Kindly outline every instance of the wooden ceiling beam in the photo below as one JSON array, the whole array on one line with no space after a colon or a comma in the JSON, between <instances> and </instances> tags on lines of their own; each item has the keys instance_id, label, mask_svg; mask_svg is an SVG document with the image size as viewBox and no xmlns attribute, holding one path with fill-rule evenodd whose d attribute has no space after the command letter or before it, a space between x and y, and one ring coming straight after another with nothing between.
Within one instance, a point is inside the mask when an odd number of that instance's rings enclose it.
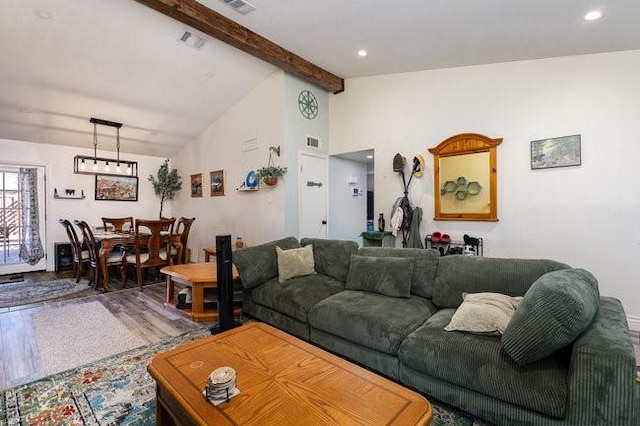
<instances>
[{"instance_id":1,"label":"wooden ceiling beam","mask_svg":"<svg viewBox=\"0 0 640 426\"><path fill-rule=\"evenodd\" d=\"M333 93L339 93L344 91L344 80L289 51L239 24L210 9L194 0L134 0L174 19L263 60L326 90Z\"/></svg>"}]
</instances>

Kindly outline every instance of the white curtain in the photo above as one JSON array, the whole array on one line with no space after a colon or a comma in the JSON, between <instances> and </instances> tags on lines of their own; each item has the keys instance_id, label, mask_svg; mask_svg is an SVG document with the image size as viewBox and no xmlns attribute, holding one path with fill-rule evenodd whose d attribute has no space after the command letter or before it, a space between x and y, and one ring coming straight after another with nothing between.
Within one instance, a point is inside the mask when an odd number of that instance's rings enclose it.
<instances>
[{"instance_id":1,"label":"white curtain","mask_svg":"<svg viewBox=\"0 0 640 426\"><path fill-rule=\"evenodd\" d=\"M20 258L30 265L36 265L44 256L44 250L41 242L39 220L38 191L37 168L20 168L19 175L19 185L21 205L21 215L22 231L20 249Z\"/></svg>"}]
</instances>

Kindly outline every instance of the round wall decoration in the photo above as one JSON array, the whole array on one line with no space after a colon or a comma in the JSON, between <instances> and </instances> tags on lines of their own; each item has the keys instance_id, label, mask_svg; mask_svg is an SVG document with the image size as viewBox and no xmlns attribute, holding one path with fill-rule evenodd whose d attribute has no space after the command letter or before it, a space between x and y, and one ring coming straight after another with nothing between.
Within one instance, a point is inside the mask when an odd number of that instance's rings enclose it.
<instances>
[{"instance_id":1,"label":"round wall decoration","mask_svg":"<svg viewBox=\"0 0 640 426\"><path fill-rule=\"evenodd\" d=\"M313 119L317 116L318 112L318 103L313 93L307 90L304 90L300 92L298 99L299 110L304 117L308 119Z\"/></svg>"}]
</instances>

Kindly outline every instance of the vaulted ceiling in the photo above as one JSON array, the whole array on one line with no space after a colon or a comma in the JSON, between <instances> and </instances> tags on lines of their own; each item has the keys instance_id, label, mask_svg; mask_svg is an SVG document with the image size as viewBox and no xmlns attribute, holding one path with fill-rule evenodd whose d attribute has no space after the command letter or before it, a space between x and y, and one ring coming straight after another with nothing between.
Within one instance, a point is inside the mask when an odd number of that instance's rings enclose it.
<instances>
[{"instance_id":1,"label":"vaulted ceiling","mask_svg":"<svg viewBox=\"0 0 640 426\"><path fill-rule=\"evenodd\" d=\"M182 0L3 0L0 6L0 138L91 148L91 116L121 122L122 151L167 156L176 152L277 68L272 64L259 59L141 3L182 4ZM257 9L243 16L219 0L199 0L200 4L232 20L334 76L345 78L440 68L633 49L640 49L640 2L636 0L547 0L527 1L493 0L407 0L402 3L378 0L326 0L315 2L288 0L246 0ZM100 149L115 150L112 129L101 129ZM591 9L600 9L604 15L599 21L585 21L582 16ZM187 43L178 43L185 30L193 34ZM205 42L201 48L191 47L199 38ZM356 55L361 48L368 51L366 58Z\"/></svg>"}]
</instances>

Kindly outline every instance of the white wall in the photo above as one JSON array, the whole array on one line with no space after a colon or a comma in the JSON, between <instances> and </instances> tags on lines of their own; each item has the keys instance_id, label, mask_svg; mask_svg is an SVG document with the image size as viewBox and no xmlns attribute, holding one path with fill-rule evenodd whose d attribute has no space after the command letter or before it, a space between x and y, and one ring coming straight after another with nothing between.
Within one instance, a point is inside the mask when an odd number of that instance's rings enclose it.
<instances>
[{"instance_id":1,"label":"white wall","mask_svg":"<svg viewBox=\"0 0 640 426\"><path fill-rule=\"evenodd\" d=\"M185 186L174 206L176 216L196 217L190 233L188 245L191 249L191 261L205 260L201 248L215 245L215 236L231 234L234 242L239 235L250 246L285 236L285 187L282 183L287 177L274 187L262 186L258 192L239 192L235 190L245 179L248 172L267 165L269 154L269 146L283 145L285 140L284 123L284 72L278 71L259 84L255 89L236 104L172 159L172 163L184 178ZM225 170L225 197L210 197L210 170ZM204 194L202 198L190 198L190 175L203 173ZM254 138L258 139L258 150L243 152L243 142ZM276 164L284 165L276 157ZM283 153L288 148L283 146Z\"/></svg>"},{"instance_id":2,"label":"white wall","mask_svg":"<svg viewBox=\"0 0 640 426\"><path fill-rule=\"evenodd\" d=\"M424 178L411 182L410 201L424 209L421 235L437 230L459 238L465 233L485 239L485 256L539 258L551 258L590 270L599 280L601 293L621 299L634 329L640 329L640 294L637 290L637 278L640 274L640 172L638 168L640 123L640 50L508 63L351 79L346 81L346 92L330 97L330 154L375 148L375 211L387 212L396 198L402 194L401 180L392 170L392 158L397 151L408 158L422 152L429 166ZM498 222L433 221L433 157L426 151L450 136L466 132L477 132L493 138L501 136L505 140L498 148ZM531 171L530 166L530 141L574 134L582 134L582 166Z\"/></svg>"},{"instance_id":3,"label":"white wall","mask_svg":"<svg viewBox=\"0 0 640 426\"><path fill-rule=\"evenodd\" d=\"M64 146L0 139L0 163L7 163L46 166L46 237L43 241L47 255L47 270L54 270L54 242L66 242L68 239L63 227L58 223L58 219L65 218L71 221L83 220L93 226L102 226L101 217L111 217L132 216L136 218L156 219L159 213L160 199L156 196L148 179L149 174L155 175L164 158L125 154L121 153L121 157L138 162L139 192L137 202L100 201L94 200L95 190L95 179L93 175L73 174L73 159L75 155L93 155L93 150L86 150ZM53 199L54 188L58 188L59 193L67 188L74 188L78 194L83 189L86 199ZM116 153L107 151L98 151L98 156L114 158ZM163 215L171 215L171 202L165 202ZM86 144L92 145L89 139Z\"/></svg>"},{"instance_id":4,"label":"white wall","mask_svg":"<svg viewBox=\"0 0 640 426\"><path fill-rule=\"evenodd\" d=\"M367 182L367 164L339 158L331 157L329 161L329 189L328 193L329 199L329 238L336 239L351 240L362 245L361 232L366 231L366 204ZM355 188L361 191L361 195L353 196L350 191ZM349 184L352 176L356 177L358 184Z\"/></svg>"},{"instance_id":5,"label":"white wall","mask_svg":"<svg viewBox=\"0 0 640 426\"><path fill-rule=\"evenodd\" d=\"M285 86L284 121L286 142L282 160L288 165L288 172L285 179L286 189L286 210L285 227L287 235L293 235L302 238L306 235L298 235L298 221L299 216L298 201L298 175L298 156L300 151L323 155L328 153L329 119L329 93L291 75L285 74ZM318 115L313 119L307 119L300 113L298 99L302 90L309 90L315 97L318 103ZM312 136L320 139L321 144L319 149L306 147L306 136ZM322 182L328 179L321 179Z\"/></svg>"}]
</instances>

